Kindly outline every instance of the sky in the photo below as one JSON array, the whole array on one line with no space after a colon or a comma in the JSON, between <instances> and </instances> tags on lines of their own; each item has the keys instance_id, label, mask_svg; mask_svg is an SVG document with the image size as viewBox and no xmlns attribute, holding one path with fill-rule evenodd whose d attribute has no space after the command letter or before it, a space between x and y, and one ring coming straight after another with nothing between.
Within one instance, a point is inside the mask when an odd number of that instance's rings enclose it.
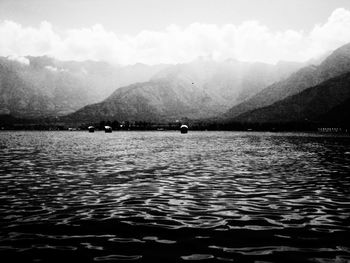
<instances>
[{"instance_id":1,"label":"sky","mask_svg":"<svg viewBox=\"0 0 350 263\"><path fill-rule=\"evenodd\" d=\"M220 60L231 58L246 61L256 61L275 63L281 60L296 61L304 61L320 56L350 41L350 0L175 0L54 0L0 0L0 56L7 56L27 64L26 55L46 55L65 60L102 60L118 64L144 63L148 64L188 62L202 56Z\"/></svg>"}]
</instances>

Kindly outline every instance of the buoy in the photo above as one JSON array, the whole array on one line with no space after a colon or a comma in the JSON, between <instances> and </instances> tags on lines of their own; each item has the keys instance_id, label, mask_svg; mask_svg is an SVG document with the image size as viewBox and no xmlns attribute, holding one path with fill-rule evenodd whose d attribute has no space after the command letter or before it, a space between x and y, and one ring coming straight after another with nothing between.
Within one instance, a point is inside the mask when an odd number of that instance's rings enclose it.
<instances>
[{"instance_id":1,"label":"buoy","mask_svg":"<svg viewBox=\"0 0 350 263\"><path fill-rule=\"evenodd\" d=\"M105 133L111 133L112 131L112 127L110 126L104 126Z\"/></svg>"},{"instance_id":2,"label":"buoy","mask_svg":"<svg viewBox=\"0 0 350 263\"><path fill-rule=\"evenodd\" d=\"M188 126L186 125L181 125L180 129L181 133L187 133L188 131Z\"/></svg>"}]
</instances>

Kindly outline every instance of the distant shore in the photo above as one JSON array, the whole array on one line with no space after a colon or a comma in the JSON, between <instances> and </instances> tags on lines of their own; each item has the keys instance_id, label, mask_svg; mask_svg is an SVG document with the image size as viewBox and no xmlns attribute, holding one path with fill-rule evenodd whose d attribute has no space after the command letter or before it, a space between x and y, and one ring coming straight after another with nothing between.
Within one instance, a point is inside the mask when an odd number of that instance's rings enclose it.
<instances>
[{"instance_id":1,"label":"distant shore","mask_svg":"<svg viewBox=\"0 0 350 263\"><path fill-rule=\"evenodd\" d=\"M190 127L189 131L225 131L260 132L307 132L325 134L343 134L350 135L350 128L333 127L311 128L300 127L295 129L287 127L283 128L273 128L275 127L270 128L265 126L256 128L257 129L247 128L236 129L229 127L198 127ZM55 127L51 126L24 126L2 127L0 125L0 131L56 131L79 132L87 132L90 131L86 128ZM157 126L153 126L145 128L136 127L122 128L116 129L112 129L113 132L138 131L152 131L157 132L164 131L162 132L171 131L180 131L180 128L161 128ZM104 129L96 128L94 132L104 132Z\"/></svg>"},{"instance_id":2,"label":"distant shore","mask_svg":"<svg viewBox=\"0 0 350 263\"><path fill-rule=\"evenodd\" d=\"M54 131L73 130L88 130L88 126L93 126L96 131L99 130L103 131L105 126L110 126L113 131L157 131L178 130L182 124L188 125L190 131L263 131L278 132L282 131L336 133L350 133L350 123L305 121L303 122L267 122L263 123L241 122L235 122L227 120L217 119L193 119L183 118L179 120L160 121L108 120L93 121L89 122L83 121L79 121L63 120L59 118L47 118L25 119L16 118L10 115L2 115L0 118L0 130L50 130Z\"/></svg>"}]
</instances>

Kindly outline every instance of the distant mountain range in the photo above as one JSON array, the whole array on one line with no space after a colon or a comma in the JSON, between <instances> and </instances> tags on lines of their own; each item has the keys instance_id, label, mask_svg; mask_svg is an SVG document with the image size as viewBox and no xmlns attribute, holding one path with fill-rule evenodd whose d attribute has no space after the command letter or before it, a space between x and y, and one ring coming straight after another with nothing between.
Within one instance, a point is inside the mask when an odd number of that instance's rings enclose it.
<instances>
[{"instance_id":1,"label":"distant mountain range","mask_svg":"<svg viewBox=\"0 0 350 263\"><path fill-rule=\"evenodd\" d=\"M301 66L301 64L284 62L274 65L259 63L240 62L235 60L229 60L218 62L204 58L200 58L190 63L173 65L155 74L150 81L134 84L118 89L110 96L102 102L86 106L67 117L73 120L96 121L101 119L128 120L142 120L167 121L185 118L195 119L212 117L223 113L233 105L243 101L273 83L287 77Z\"/></svg>"},{"instance_id":2,"label":"distant mountain range","mask_svg":"<svg viewBox=\"0 0 350 263\"><path fill-rule=\"evenodd\" d=\"M329 109L330 106L337 106L331 101L339 99L331 97L337 95L336 91L328 90L328 88L338 89L343 88L348 88L347 79L343 76L338 79L337 76L350 72L350 43L339 48L329 55L320 65L316 66L311 65L303 68L293 74L287 79L277 82L266 88L250 98L232 108L223 116L234 121L247 122L287 121L294 119L300 120L309 116L305 111L311 110L312 106L318 109L320 115L322 112L321 108ZM328 101L325 97L323 102L320 97L316 97L315 92L319 92L322 97L326 91L330 91ZM312 87L312 91L303 92ZM309 112L313 117L317 114L313 113ZM294 103L295 108L290 107ZM295 115L298 111L301 115ZM336 78L328 82L331 78ZM299 96L290 97L297 94ZM312 98L307 96L313 96ZM313 103L319 103L318 105ZM270 107L266 106L273 105Z\"/></svg>"},{"instance_id":3,"label":"distant mountain range","mask_svg":"<svg viewBox=\"0 0 350 263\"><path fill-rule=\"evenodd\" d=\"M61 61L44 56L42 57L26 57L29 63L22 63L4 57L0 57L0 115L9 115L26 118L33 118L53 116L59 116L71 113L88 104L101 101L113 92L116 88L140 81L146 81L159 71L167 67L167 65L161 65L151 66L140 64L125 67L115 66L102 62L87 61L83 62L67 61Z\"/></svg>"},{"instance_id":4,"label":"distant mountain range","mask_svg":"<svg viewBox=\"0 0 350 263\"><path fill-rule=\"evenodd\" d=\"M157 65L151 66L140 64L129 66L115 66L102 62L85 61L85 62L60 61L47 57L25 57L30 63L21 63L9 58L0 57L0 115L13 116L19 118L59 117L59 120L71 123L96 122L103 120L169 122L185 118L192 119L209 119L220 122L263 123L307 122L318 123L350 124L348 115L350 96L350 44L346 44L322 58L305 63L280 62L275 65L237 61L232 59L220 62L204 57L188 63L173 65Z\"/></svg>"}]
</instances>

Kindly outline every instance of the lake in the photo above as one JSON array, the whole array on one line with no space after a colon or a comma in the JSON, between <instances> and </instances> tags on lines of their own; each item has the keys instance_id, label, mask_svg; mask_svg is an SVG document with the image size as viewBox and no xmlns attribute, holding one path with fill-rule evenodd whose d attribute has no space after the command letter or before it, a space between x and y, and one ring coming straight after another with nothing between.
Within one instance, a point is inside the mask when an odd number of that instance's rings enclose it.
<instances>
[{"instance_id":1,"label":"lake","mask_svg":"<svg viewBox=\"0 0 350 263\"><path fill-rule=\"evenodd\" d=\"M62 262L66 261L93 262L133 261L140 262L188 262L192 261L233 262L350 262L350 137L301 133L223 132L190 132L184 135L177 132L115 132L108 134L101 132L10 132L2 131L0 135L0 253L2 263L6 258L10 261Z\"/></svg>"}]
</instances>

